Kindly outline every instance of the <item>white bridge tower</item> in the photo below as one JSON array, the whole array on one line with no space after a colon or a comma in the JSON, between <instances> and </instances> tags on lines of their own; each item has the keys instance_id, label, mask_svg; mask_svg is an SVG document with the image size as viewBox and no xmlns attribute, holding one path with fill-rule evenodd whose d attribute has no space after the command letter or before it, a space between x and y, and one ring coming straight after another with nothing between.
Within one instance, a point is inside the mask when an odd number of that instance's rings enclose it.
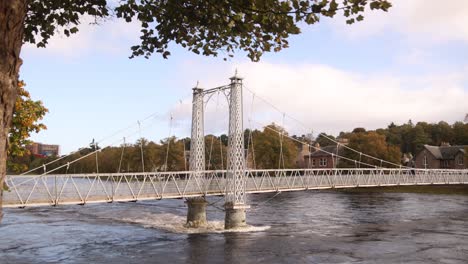
<instances>
[{"instance_id":1,"label":"white bridge tower","mask_svg":"<svg viewBox=\"0 0 468 264\"><path fill-rule=\"evenodd\" d=\"M198 186L204 186L205 182L205 152L204 129L204 96L211 93L223 90L229 90L229 125L228 142L227 169L225 181L226 186L225 203L225 228L228 229L246 226L246 215L245 211L248 207L246 200L246 184L245 171L246 173L244 146L243 115L242 78L238 77L236 72L235 76L230 78L231 82L229 85L206 90L197 87L193 89L192 122L189 166L190 172L191 184L195 184ZM204 197L187 198L188 210L186 227L200 227L206 225L206 201Z\"/></svg>"},{"instance_id":2,"label":"white bridge tower","mask_svg":"<svg viewBox=\"0 0 468 264\"><path fill-rule=\"evenodd\" d=\"M246 185L245 172L246 168L245 164L243 118L243 103L242 82L242 78L238 77L236 72L235 76L231 77L229 105L229 123L227 168L226 185L225 208L226 212L225 217L225 228L227 229L239 227L246 225L246 215L245 211L248 207L246 201Z\"/></svg>"}]
</instances>

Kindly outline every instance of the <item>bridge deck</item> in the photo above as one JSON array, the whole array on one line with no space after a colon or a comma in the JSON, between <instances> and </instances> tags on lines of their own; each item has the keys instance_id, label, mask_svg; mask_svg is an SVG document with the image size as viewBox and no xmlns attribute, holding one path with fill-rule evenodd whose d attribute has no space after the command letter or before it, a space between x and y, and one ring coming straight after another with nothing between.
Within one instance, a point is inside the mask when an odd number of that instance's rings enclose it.
<instances>
[{"instance_id":1,"label":"bridge deck","mask_svg":"<svg viewBox=\"0 0 468 264\"><path fill-rule=\"evenodd\" d=\"M66 174L30 176L18 176L8 175L6 181L10 190L4 193L3 207L47 206L73 204L100 203L118 201L134 201L156 199L181 198L198 196L225 195L226 171L206 171L202 173L203 177L196 177L189 171L183 172L124 173L104 174ZM407 185L468 184L468 170L380 169L296 169L292 170L246 170L246 193L258 193L282 191L293 191L319 189L388 186Z\"/></svg>"}]
</instances>

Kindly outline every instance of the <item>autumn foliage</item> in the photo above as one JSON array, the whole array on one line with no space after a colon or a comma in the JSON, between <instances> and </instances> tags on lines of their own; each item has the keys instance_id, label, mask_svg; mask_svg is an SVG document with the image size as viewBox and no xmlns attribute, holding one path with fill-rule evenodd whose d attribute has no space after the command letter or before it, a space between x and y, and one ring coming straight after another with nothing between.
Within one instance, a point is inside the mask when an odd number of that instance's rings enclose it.
<instances>
[{"instance_id":1,"label":"autumn foliage","mask_svg":"<svg viewBox=\"0 0 468 264\"><path fill-rule=\"evenodd\" d=\"M36 101L32 100L29 92L25 90L25 84L23 81L19 81L18 90L17 88L18 95L16 100L12 122L8 140L9 143L8 148L8 154L7 166L9 171L18 172L25 170L27 167L21 159L30 153L25 147L32 142L29 139L32 133L37 133L47 127L44 124L40 122L48 111L48 109L44 107L42 101Z\"/></svg>"}]
</instances>

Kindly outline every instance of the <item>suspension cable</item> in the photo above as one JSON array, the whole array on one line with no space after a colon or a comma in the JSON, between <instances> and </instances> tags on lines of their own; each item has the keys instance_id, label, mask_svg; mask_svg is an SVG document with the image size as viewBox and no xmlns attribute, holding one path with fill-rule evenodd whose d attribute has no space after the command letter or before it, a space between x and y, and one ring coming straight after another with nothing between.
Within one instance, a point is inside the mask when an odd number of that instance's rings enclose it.
<instances>
[{"instance_id":1,"label":"suspension cable","mask_svg":"<svg viewBox=\"0 0 468 264\"><path fill-rule=\"evenodd\" d=\"M56 159L42 165L40 165L34 168L20 174L18 175L25 175L29 173L33 172L39 169L52 164L68 157L79 152L82 149L78 149L78 150L70 152L69 154L61 156ZM103 142L134 127L136 125L132 122L131 124L108 135L98 140L97 141L98 144ZM164 116L158 112L154 112L141 120L143 122L160 117ZM192 93L183 95L183 98L187 97L191 95L191 94ZM113 145L111 144L107 144L107 146Z\"/></svg>"},{"instance_id":2,"label":"suspension cable","mask_svg":"<svg viewBox=\"0 0 468 264\"><path fill-rule=\"evenodd\" d=\"M34 168L20 174L18 175L25 175L29 173L33 172L41 168L43 168L47 166L69 157L75 154L80 152L81 148L79 150L73 151L66 155L59 157L58 158L46 163ZM96 141L97 144L101 143L110 139L117 135L126 131L130 129L136 125L133 124L118 130L115 132L104 137L99 140ZM155 118L160 117L159 113L156 112L142 119L143 122Z\"/></svg>"},{"instance_id":3,"label":"suspension cable","mask_svg":"<svg viewBox=\"0 0 468 264\"><path fill-rule=\"evenodd\" d=\"M250 135L250 141L251 143L252 155L253 169L256 169L255 151L253 137L253 131L251 128Z\"/></svg>"},{"instance_id":4,"label":"suspension cable","mask_svg":"<svg viewBox=\"0 0 468 264\"><path fill-rule=\"evenodd\" d=\"M215 136L213 134L211 137L211 141L209 150L208 163L208 169L211 169L212 161L212 156L214 141ZM217 96L216 102L215 113L219 112L218 111L219 103L219 95L220 91L219 90L216 92Z\"/></svg>"},{"instance_id":5,"label":"suspension cable","mask_svg":"<svg viewBox=\"0 0 468 264\"><path fill-rule=\"evenodd\" d=\"M183 147L184 153L183 151L184 165L184 170L187 171L188 169L187 170L186 151L186 143L185 138L182 138L183 144L184 146Z\"/></svg>"},{"instance_id":6,"label":"suspension cable","mask_svg":"<svg viewBox=\"0 0 468 264\"><path fill-rule=\"evenodd\" d=\"M361 162L362 158L362 154L360 151L359 156L359 162ZM359 163L359 169L361 167L361 163Z\"/></svg>"},{"instance_id":7,"label":"suspension cable","mask_svg":"<svg viewBox=\"0 0 468 264\"><path fill-rule=\"evenodd\" d=\"M211 135L211 140L209 152L208 159L208 164L207 169L209 170L211 169L212 153L214 141L215 136L213 135Z\"/></svg>"},{"instance_id":8,"label":"suspension cable","mask_svg":"<svg viewBox=\"0 0 468 264\"><path fill-rule=\"evenodd\" d=\"M221 164L221 170L224 170L224 163L223 148L223 144L221 139L221 135L220 137L220 141L219 139L220 144L220 148Z\"/></svg>"},{"instance_id":9,"label":"suspension cable","mask_svg":"<svg viewBox=\"0 0 468 264\"><path fill-rule=\"evenodd\" d=\"M342 146L349 150L350 150L361 155L377 161L379 161L382 163L380 164L385 163L396 167L400 167L401 165L402 164L398 164L385 160L363 153L358 150L352 148L346 145L342 144ZM329 137L324 133L322 133L318 136L322 136L327 139L337 144L341 144L339 142ZM403 167L409 168L411 168L407 166L405 166Z\"/></svg>"},{"instance_id":10,"label":"suspension cable","mask_svg":"<svg viewBox=\"0 0 468 264\"><path fill-rule=\"evenodd\" d=\"M187 158L186 151L187 153L186 142L186 138L184 137L182 138L183 146L183 152L184 166L184 170L187 171L188 171L187 164ZM179 107L182 108L183 103L182 99L179 99ZM197 85L198 87L198 83L197 81Z\"/></svg>"},{"instance_id":11,"label":"suspension cable","mask_svg":"<svg viewBox=\"0 0 468 264\"><path fill-rule=\"evenodd\" d=\"M247 138L247 153L245 159L246 164L248 164L249 160L250 143L251 145L252 143L252 163L254 170L255 168L255 161L252 137L253 130L252 129L251 120L250 120L253 114L253 108L254 104L255 94L252 94L252 98L250 112L248 120L249 126L249 134Z\"/></svg>"},{"instance_id":12,"label":"suspension cable","mask_svg":"<svg viewBox=\"0 0 468 264\"><path fill-rule=\"evenodd\" d=\"M280 113L283 113L280 109L271 103L267 100L257 95L257 97L274 109ZM304 123L290 115L287 115L289 118L295 121L308 130L310 129ZM383 160L381 161L385 163L394 166L398 167L401 165L389 161ZM379 161L382 159L363 153L362 154L362 155L375 160ZM327 136L322 133L321 135L325 138L337 144L339 144L339 142ZM343 144L344 147L356 153L360 153L359 151L348 146ZM254 92L244 85L243 87L249 91L249 92L254 93ZM406 166L405 166L407 168L411 168Z\"/></svg>"},{"instance_id":13,"label":"suspension cable","mask_svg":"<svg viewBox=\"0 0 468 264\"><path fill-rule=\"evenodd\" d=\"M165 161L165 171L167 171L168 161L169 152L171 140L172 140L171 135L172 137L172 125L173 117L171 112L170 117L170 121L169 136L167 144L167 147Z\"/></svg>"},{"instance_id":14,"label":"suspension cable","mask_svg":"<svg viewBox=\"0 0 468 264\"><path fill-rule=\"evenodd\" d=\"M311 162L311 150L310 146L307 146L308 154L309 157L308 162L308 168L311 168L310 164ZM312 133L311 135L311 144L312 142Z\"/></svg>"},{"instance_id":15,"label":"suspension cable","mask_svg":"<svg viewBox=\"0 0 468 264\"><path fill-rule=\"evenodd\" d=\"M100 151L100 149L98 149L98 146L96 142L95 141L94 145L96 152L95 151L96 155L96 173L99 173L99 165L98 158L98 154ZM94 142L94 139L93 140Z\"/></svg>"},{"instance_id":16,"label":"suspension cable","mask_svg":"<svg viewBox=\"0 0 468 264\"><path fill-rule=\"evenodd\" d=\"M137 121L139 130L140 146L141 158L142 168L142 172L145 172L144 155L143 146L143 139L141 135L141 126L140 121Z\"/></svg>"},{"instance_id":17,"label":"suspension cable","mask_svg":"<svg viewBox=\"0 0 468 264\"><path fill-rule=\"evenodd\" d=\"M302 141L292 137L288 135L286 135L286 137L296 142L309 146L309 148L313 148L315 150L319 150L323 152L332 156L332 158L335 154L322 149L316 147L312 145L307 142ZM280 131L272 128L269 126L257 121L253 119L250 120L258 124L279 134L280 134ZM367 163L360 161L358 163L372 168L377 168L377 166ZM340 158L349 161L354 162L355 160L339 155L336 155ZM260 98L262 97L259 98L263 100L265 99ZM249 91L253 93L253 92L249 90Z\"/></svg>"},{"instance_id":18,"label":"suspension cable","mask_svg":"<svg viewBox=\"0 0 468 264\"><path fill-rule=\"evenodd\" d=\"M38 177L42 177L46 175L59 170L63 168L68 165L68 166L88 157L95 154L97 152L101 150L94 150L84 155L79 157L74 160L67 162L67 164L64 164L38 175L36 175L27 180L15 185L18 186L24 184L33 180ZM115 141L110 144L108 144L108 146L112 146L122 141L121 140L120 138L119 140ZM128 137L137 133L137 131L135 131L131 133L126 135ZM151 123L148 127L148 128L155 124ZM41 166L38 168L44 167L45 169L45 166Z\"/></svg>"},{"instance_id":19,"label":"suspension cable","mask_svg":"<svg viewBox=\"0 0 468 264\"><path fill-rule=\"evenodd\" d=\"M279 141L280 143L280 147L279 162L278 169L281 169L281 165L283 165L283 169L284 169L284 165L283 148L283 132L285 131L278 130ZM284 118L285 114L283 112L282 128L280 128L284 130Z\"/></svg>"},{"instance_id":20,"label":"suspension cable","mask_svg":"<svg viewBox=\"0 0 468 264\"><path fill-rule=\"evenodd\" d=\"M124 151L126 146L126 140L124 136L123 141L122 150L120 159L119 164L118 170L117 173L120 173L121 169L121 167L124 155Z\"/></svg>"},{"instance_id":21,"label":"suspension cable","mask_svg":"<svg viewBox=\"0 0 468 264\"><path fill-rule=\"evenodd\" d=\"M324 150L311 145L309 143L299 140L288 135L285 136L290 139L299 143L305 144L309 146L316 150L319 150L325 153L330 155L334 155L334 153L330 152ZM255 122L264 127L278 133L278 130L274 129L267 125L265 125L259 122L254 120ZM355 160L339 155L339 158L353 162L355 161ZM377 166L363 162L359 162L362 164L368 166L372 168L377 168Z\"/></svg>"}]
</instances>

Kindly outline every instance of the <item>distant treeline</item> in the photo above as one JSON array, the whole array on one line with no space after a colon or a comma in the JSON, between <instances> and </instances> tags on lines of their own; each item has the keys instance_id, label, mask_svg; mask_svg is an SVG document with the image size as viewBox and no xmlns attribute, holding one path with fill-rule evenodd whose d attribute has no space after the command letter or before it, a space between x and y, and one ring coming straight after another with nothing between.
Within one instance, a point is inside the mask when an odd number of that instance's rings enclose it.
<instances>
[{"instance_id":1,"label":"distant treeline","mask_svg":"<svg viewBox=\"0 0 468 264\"><path fill-rule=\"evenodd\" d=\"M424 144L439 145L444 142L454 145L468 145L468 124L457 122L451 125L442 121L435 124L419 122L415 125L410 121L401 125L397 125L392 122L388 127L371 131L361 128L356 128L350 132L341 132L337 138L331 135L320 134L313 140L303 135L299 136L295 135L291 136L280 126L273 124L267 126L262 130L246 130L244 134L244 142L248 157L248 166L252 168L294 168L298 166L297 160L303 145L299 142L306 142L313 146L318 143L321 147L337 144L333 140L339 141L346 139L349 147L377 158L400 164L403 153L414 155L422 149ZM106 147L101 149L93 144L74 153L46 167L46 171L56 170L55 173L97 173L156 171L181 171L189 169L189 162L190 138L179 139L172 137L156 142L142 138L133 144L126 144L115 147ZM220 136L206 135L205 140L205 157L207 169L225 169L227 164L227 152L228 138L226 134ZM9 173L20 173L43 165L58 158L54 157L40 158L29 154L14 160L10 160L9 164L21 164L25 166L9 166ZM379 166L380 161L360 156L358 153L345 149L340 155L356 160ZM355 163L340 160L339 166L355 166ZM43 173L45 169L41 168L33 173Z\"/></svg>"},{"instance_id":2,"label":"distant treeline","mask_svg":"<svg viewBox=\"0 0 468 264\"><path fill-rule=\"evenodd\" d=\"M376 157L380 159L391 161L395 163L401 163L401 159L404 153L409 157L414 156L422 150L425 144L439 146L444 143L452 145L468 145L468 125L461 122L456 122L451 125L443 121L436 123L419 122L415 125L410 119L406 124L398 125L392 122L387 128L382 128L371 131L367 131L363 128L356 128L351 132L341 132L337 138L345 138L349 140L348 146L359 151ZM320 135L316 140L323 146L333 144L334 143ZM353 159L359 160L359 154L352 151L346 150L344 155ZM380 164L378 160L374 160L367 158L362 158L362 161L376 165ZM328 137L334 137L328 134Z\"/></svg>"}]
</instances>

